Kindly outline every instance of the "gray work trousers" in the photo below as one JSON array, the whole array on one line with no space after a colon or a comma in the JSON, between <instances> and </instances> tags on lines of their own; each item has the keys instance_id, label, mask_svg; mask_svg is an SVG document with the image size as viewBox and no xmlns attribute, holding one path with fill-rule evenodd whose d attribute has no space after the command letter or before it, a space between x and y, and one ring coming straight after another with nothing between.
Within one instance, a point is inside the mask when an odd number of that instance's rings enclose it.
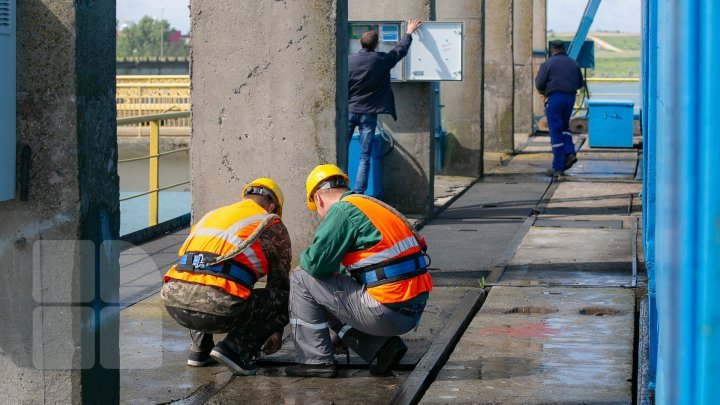
<instances>
[{"instance_id":1,"label":"gray work trousers","mask_svg":"<svg viewBox=\"0 0 720 405\"><path fill-rule=\"evenodd\" d=\"M423 308L413 312L409 312L392 309L382 304L369 295L364 285L359 284L351 277L344 275L334 275L326 279L317 279L298 267L290 274L290 322L295 340L295 359L298 363L311 364L334 364L335 353L328 328L333 329L348 346L368 363L372 361L380 349L390 337L402 334L411 330L418 324Z\"/></svg>"}]
</instances>

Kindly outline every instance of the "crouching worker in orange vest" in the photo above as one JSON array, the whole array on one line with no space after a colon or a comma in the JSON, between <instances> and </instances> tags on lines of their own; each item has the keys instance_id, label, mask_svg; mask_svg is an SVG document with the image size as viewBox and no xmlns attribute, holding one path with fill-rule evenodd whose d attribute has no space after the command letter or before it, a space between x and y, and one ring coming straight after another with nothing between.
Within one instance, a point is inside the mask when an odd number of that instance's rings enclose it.
<instances>
[{"instance_id":1,"label":"crouching worker in orange vest","mask_svg":"<svg viewBox=\"0 0 720 405\"><path fill-rule=\"evenodd\" d=\"M347 176L335 165L320 165L311 172L306 183L307 206L323 219L315 233L312 245L300 254L300 267L292 271L290 277L290 321L295 339L295 357L298 364L286 368L286 374L293 376L335 377L337 373L334 347L328 328L333 329L342 342L370 364L370 373L374 375L386 375L399 363L408 348L398 335L411 331L418 324L432 287L431 277L427 272L427 259L424 244L400 213L379 201L366 196L353 194L349 189Z\"/></svg>"},{"instance_id":2,"label":"crouching worker in orange vest","mask_svg":"<svg viewBox=\"0 0 720 405\"><path fill-rule=\"evenodd\" d=\"M281 190L272 179L258 178L244 187L241 201L209 212L196 223L178 253L180 259L165 275L161 295L168 313L181 325L190 329L192 345L187 364L191 366L205 366L220 361L236 375L252 375L257 372L253 357L261 348L267 354L276 352L280 347L283 327L288 323L289 272L291 257L291 246L288 231L281 221L283 198ZM256 281L267 275L267 288L253 288ZM227 333L227 337L215 345L212 334Z\"/></svg>"}]
</instances>

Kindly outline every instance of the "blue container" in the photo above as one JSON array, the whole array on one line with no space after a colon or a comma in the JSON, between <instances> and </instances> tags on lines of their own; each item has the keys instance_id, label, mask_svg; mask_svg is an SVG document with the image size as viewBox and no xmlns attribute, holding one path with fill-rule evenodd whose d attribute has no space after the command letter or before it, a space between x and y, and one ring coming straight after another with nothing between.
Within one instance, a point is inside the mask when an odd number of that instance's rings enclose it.
<instances>
[{"instance_id":1,"label":"blue container","mask_svg":"<svg viewBox=\"0 0 720 405\"><path fill-rule=\"evenodd\" d=\"M380 197L382 192L381 176L382 172L381 162L382 146L382 139L379 133L375 133L373 141L374 143L370 158L370 168L367 188L364 194L375 197ZM348 175L350 182L350 189L354 188L358 170L360 149L360 138L359 133L355 132L350 140L349 154Z\"/></svg>"},{"instance_id":2,"label":"blue container","mask_svg":"<svg viewBox=\"0 0 720 405\"><path fill-rule=\"evenodd\" d=\"M588 103L588 131L589 135L588 140L590 147L620 147L627 148L633 146L633 121L634 117L633 110L634 104L630 101L618 100L614 101L600 100L590 100Z\"/></svg>"}]
</instances>

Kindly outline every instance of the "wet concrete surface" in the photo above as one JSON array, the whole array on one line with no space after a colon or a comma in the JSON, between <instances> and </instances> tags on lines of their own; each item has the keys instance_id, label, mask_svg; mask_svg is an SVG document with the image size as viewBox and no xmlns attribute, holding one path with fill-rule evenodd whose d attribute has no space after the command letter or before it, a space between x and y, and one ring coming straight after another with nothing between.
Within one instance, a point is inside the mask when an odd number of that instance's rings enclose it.
<instances>
[{"instance_id":1,"label":"wet concrete surface","mask_svg":"<svg viewBox=\"0 0 720 405\"><path fill-rule=\"evenodd\" d=\"M465 192L459 199L437 216L438 220L460 219L465 220L479 218L508 218L523 219L529 216L547 189L549 182L549 178L535 179L487 179L476 183Z\"/></svg>"},{"instance_id":2,"label":"wet concrete surface","mask_svg":"<svg viewBox=\"0 0 720 405\"><path fill-rule=\"evenodd\" d=\"M511 161L504 165L491 168L485 172L487 175L498 176L513 177L527 175L532 175L540 177L546 177L544 173L551 167L552 156L549 150L545 153L525 153L514 156Z\"/></svg>"},{"instance_id":3,"label":"wet concrete surface","mask_svg":"<svg viewBox=\"0 0 720 405\"><path fill-rule=\"evenodd\" d=\"M225 367L218 365L202 368L188 367L186 363L190 342L188 331L176 323L165 311L158 293L121 311L121 403L162 403L190 398L190 403L204 403L203 396L212 403L306 403L355 403L359 402L384 403L392 397L394 391L428 348L432 340L452 317L461 298L468 288L436 287L432 292L418 329L402 336L410 348L393 377L370 377L367 367L360 358L351 353L351 366L346 366L346 355L337 355L337 361L341 368L340 379L289 378L284 375L284 366L294 362L292 333L290 327L286 328L285 339L282 350L271 356L261 356L258 377L234 377ZM223 336L215 336L217 342Z\"/></svg>"},{"instance_id":4,"label":"wet concrete surface","mask_svg":"<svg viewBox=\"0 0 720 405\"><path fill-rule=\"evenodd\" d=\"M461 193L465 191L469 187L478 179L474 177L436 175L434 179L434 204L437 210L442 210Z\"/></svg>"},{"instance_id":5,"label":"wet concrete surface","mask_svg":"<svg viewBox=\"0 0 720 405\"><path fill-rule=\"evenodd\" d=\"M443 369L423 397L422 403L631 403L635 291L621 288L585 288L493 287L485 303L468 328Z\"/></svg>"},{"instance_id":6,"label":"wet concrete surface","mask_svg":"<svg viewBox=\"0 0 720 405\"><path fill-rule=\"evenodd\" d=\"M502 276L500 283L512 283L517 286L519 281L575 285L630 285L632 267L632 229L577 228L558 228L532 227L526 235Z\"/></svg>"},{"instance_id":7,"label":"wet concrete surface","mask_svg":"<svg viewBox=\"0 0 720 405\"><path fill-rule=\"evenodd\" d=\"M120 257L120 304L126 306L146 298L158 292L162 284L162 276L177 259L177 252L188 235L189 230L185 229L148 242L139 246L122 243Z\"/></svg>"},{"instance_id":8,"label":"wet concrete surface","mask_svg":"<svg viewBox=\"0 0 720 405\"><path fill-rule=\"evenodd\" d=\"M478 286L482 276L486 278L495 265L500 264L505 248L510 242L523 224L523 219L447 219L441 218L433 221L421 230L421 234L426 238L428 245L434 247L430 253L431 259L430 270L435 285L469 285Z\"/></svg>"},{"instance_id":9,"label":"wet concrete surface","mask_svg":"<svg viewBox=\"0 0 720 405\"><path fill-rule=\"evenodd\" d=\"M589 179L634 179L636 173L638 160L636 151L621 150L612 152L597 152L591 149L588 153L583 151L577 154L578 162L571 169L566 171L565 175L570 178Z\"/></svg>"}]
</instances>

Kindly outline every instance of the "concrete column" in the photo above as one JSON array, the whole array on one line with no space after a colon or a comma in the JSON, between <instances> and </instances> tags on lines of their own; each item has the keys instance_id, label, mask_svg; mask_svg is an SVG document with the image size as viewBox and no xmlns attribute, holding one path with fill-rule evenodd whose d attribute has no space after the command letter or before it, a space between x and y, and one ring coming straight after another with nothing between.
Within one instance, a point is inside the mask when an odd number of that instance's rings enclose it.
<instances>
[{"instance_id":1,"label":"concrete column","mask_svg":"<svg viewBox=\"0 0 720 405\"><path fill-rule=\"evenodd\" d=\"M0 307L0 390L2 402L27 403L119 403L118 342L118 313L117 305L118 275L117 252L110 241L119 237L119 199L115 113L115 2L37 0L17 3L17 145L19 153L19 190L27 189L27 197L0 203L0 293L3 303Z\"/></svg>"},{"instance_id":2,"label":"concrete column","mask_svg":"<svg viewBox=\"0 0 720 405\"><path fill-rule=\"evenodd\" d=\"M513 56L515 81L514 104L514 132L528 134L532 132L533 116L533 107L534 79L532 62L533 48L533 0L514 0L513 5Z\"/></svg>"},{"instance_id":3,"label":"concrete column","mask_svg":"<svg viewBox=\"0 0 720 405\"><path fill-rule=\"evenodd\" d=\"M512 152L514 148L514 116L513 112L514 92L513 41L513 0L490 0L485 2L485 33L484 37L485 45L484 90L485 88L484 122L485 150L489 152Z\"/></svg>"},{"instance_id":4,"label":"concrete column","mask_svg":"<svg viewBox=\"0 0 720 405\"><path fill-rule=\"evenodd\" d=\"M433 103L430 83L409 82L392 84L398 119L394 122L391 116L381 115L378 120L394 135L395 147L383 160L383 200L391 204L404 213L430 217L433 212L433 194L435 165L434 157L433 116ZM349 0L349 20L388 21L407 20L414 18L429 20L431 16L431 0L398 0L390 2L379 0Z\"/></svg>"},{"instance_id":5,"label":"concrete column","mask_svg":"<svg viewBox=\"0 0 720 405\"><path fill-rule=\"evenodd\" d=\"M532 40L533 46L533 82L541 64L546 60L547 36L547 7L546 0L533 0L533 18L532 22L533 28ZM535 90L533 85L533 112L534 116L544 116L544 97Z\"/></svg>"},{"instance_id":6,"label":"concrete column","mask_svg":"<svg viewBox=\"0 0 720 405\"><path fill-rule=\"evenodd\" d=\"M338 46L347 47L347 11L345 1L241 1L221 0L212 2L193 0L191 4L191 78L192 126L191 145L192 215L196 219L214 208L239 200L243 185L257 177L271 177L278 182L285 195L284 220L288 226L295 254L309 245L318 221L316 214L307 210L305 203L305 178L317 164L343 162L347 154L347 141L344 136L347 125L347 58L338 51Z\"/></svg>"},{"instance_id":7,"label":"concrete column","mask_svg":"<svg viewBox=\"0 0 720 405\"><path fill-rule=\"evenodd\" d=\"M463 82L444 82L440 83L443 127L448 132L447 137L444 172L449 175L482 176L483 172L483 69L484 61L483 40L484 20L483 15L484 1L470 0L436 2L437 21L460 21L464 23Z\"/></svg>"}]
</instances>

